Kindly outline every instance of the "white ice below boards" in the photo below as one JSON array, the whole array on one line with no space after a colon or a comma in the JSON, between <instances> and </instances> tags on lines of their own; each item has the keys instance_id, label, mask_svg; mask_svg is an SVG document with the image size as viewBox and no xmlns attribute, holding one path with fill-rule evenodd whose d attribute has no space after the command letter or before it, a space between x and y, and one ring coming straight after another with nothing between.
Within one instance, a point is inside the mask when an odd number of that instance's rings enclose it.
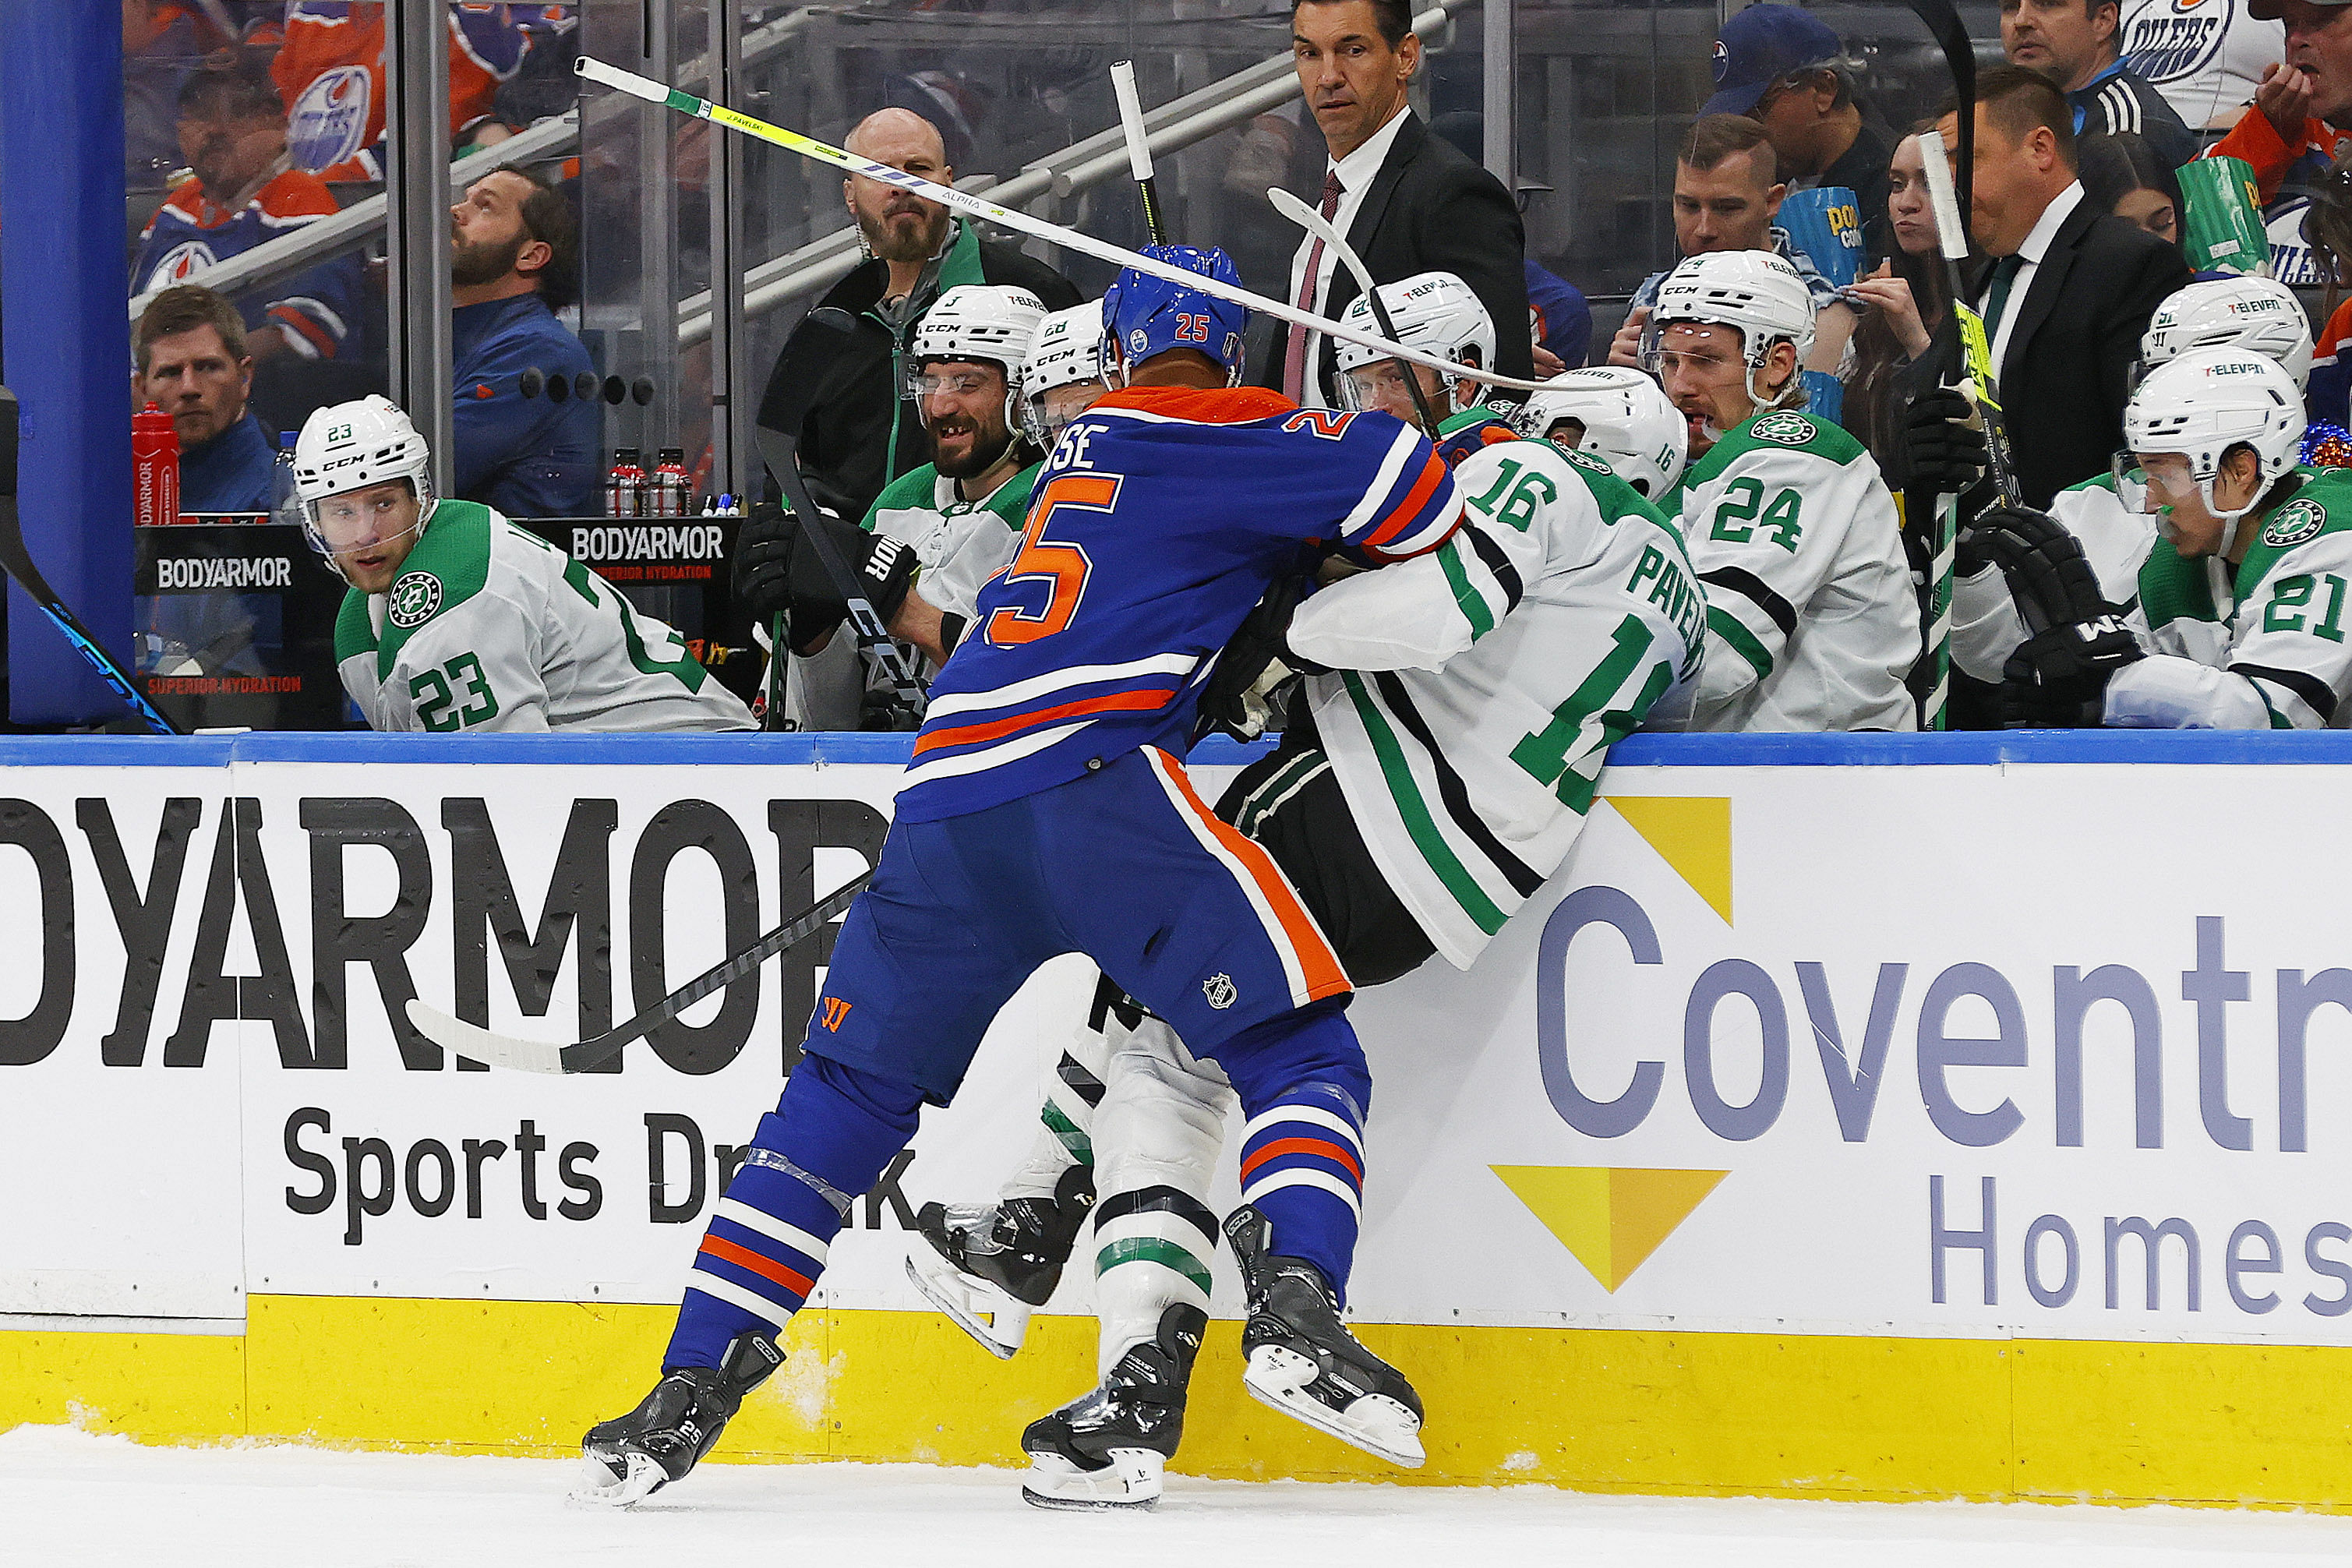
<instances>
[{"instance_id":1,"label":"white ice below boards","mask_svg":"<svg viewBox=\"0 0 2352 1568\"><path fill-rule=\"evenodd\" d=\"M1020 1503L1014 1471L892 1465L703 1466L689 1489L663 1493L628 1514L564 1507L579 1461L342 1453L289 1447L166 1449L57 1427L24 1426L0 1435L0 1562L119 1568L168 1563L178 1568L411 1568L446 1563L805 1563L838 1568L948 1560L963 1568L1101 1559L1129 1568L1213 1563L1343 1563L1349 1568L1420 1568L1432 1562L1657 1568L1963 1568L1998 1560L2006 1568L2154 1568L2344 1561L2352 1555L2352 1518L2156 1508L1931 1503L1895 1505L1581 1496L1548 1488L1480 1489L1172 1479L1160 1511L1144 1517L1043 1513Z\"/></svg>"}]
</instances>

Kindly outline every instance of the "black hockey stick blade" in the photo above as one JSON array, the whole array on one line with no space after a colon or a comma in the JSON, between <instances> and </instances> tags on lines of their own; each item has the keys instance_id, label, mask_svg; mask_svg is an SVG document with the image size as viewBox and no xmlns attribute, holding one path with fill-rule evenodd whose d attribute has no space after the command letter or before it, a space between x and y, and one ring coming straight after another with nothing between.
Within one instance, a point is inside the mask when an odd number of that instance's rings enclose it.
<instances>
[{"instance_id":1,"label":"black hockey stick blade","mask_svg":"<svg viewBox=\"0 0 2352 1568\"><path fill-rule=\"evenodd\" d=\"M145 698L124 666L110 655L47 582L32 560L23 540L17 503L17 447L20 421L19 402L11 391L0 385L0 568L15 580L123 702L155 733L173 736L183 732Z\"/></svg>"},{"instance_id":2,"label":"black hockey stick blade","mask_svg":"<svg viewBox=\"0 0 2352 1568\"><path fill-rule=\"evenodd\" d=\"M870 870L761 938L752 946L691 980L653 1005L606 1032L572 1045L562 1045L506 1036L457 1019L414 998L405 1005L408 1019L424 1036L455 1054L492 1066L542 1075L587 1073L698 1002L753 973L768 960L787 951L848 910L871 879Z\"/></svg>"}]
</instances>

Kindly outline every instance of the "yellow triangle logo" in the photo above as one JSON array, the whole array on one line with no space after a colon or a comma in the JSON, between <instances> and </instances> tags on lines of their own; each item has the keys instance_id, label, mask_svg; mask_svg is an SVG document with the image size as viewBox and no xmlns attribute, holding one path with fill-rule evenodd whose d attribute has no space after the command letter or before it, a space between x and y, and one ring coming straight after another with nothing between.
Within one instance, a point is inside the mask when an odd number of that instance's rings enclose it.
<instances>
[{"instance_id":1,"label":"yellow triangle logo","mask_svg":"<svg viewBox=\"0 0 2352 1568\"><path fill-rule=\"evenodd\" d=\"M1729 1173L1722 1171L1495 1165L1489 1168L1600 1282L1612 1295Z\"/></svg>"},{"instance_id":2,"label":"yellow triangle logo","mask_svg":"<svg viewBox=\"0 0 2352 1568\"><path fill-rule=\"evenodd\" d=\"M1727 924L1732 923L1731 800L1727 797L1654 797L1610 795L1602 797Z\"/></svg>"}]
</instances>

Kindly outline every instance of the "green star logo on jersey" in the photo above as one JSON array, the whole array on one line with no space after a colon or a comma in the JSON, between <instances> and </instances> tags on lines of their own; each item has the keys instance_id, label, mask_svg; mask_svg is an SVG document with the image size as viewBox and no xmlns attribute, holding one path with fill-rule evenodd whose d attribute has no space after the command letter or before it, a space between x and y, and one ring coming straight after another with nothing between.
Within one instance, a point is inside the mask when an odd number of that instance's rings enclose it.
<instances>
[{"instance_id":1,"label":"green star logo on jersey","mask_svg":"<svg viewBox=\"0 0 2352 1568\"><path fill-rule=\"evenodd\" d=\"M2326 510L2315 501L2305 499L2296 500L2283 508L2268 521L2260 538L2268 546L2285 547L2299 543L2315 536L2326 525Z\"/></svg>"},{"instance_id":2,"label":"green star logo on jersey","mask_svg":"<svg viewBox=\"0 0 2352 1568\"><path fill-rule=\"evenodd\" d=\"M1784 410L1766 415L1755 420L1748 428L1755 438L1792 447L1801 447L1812 441L1817 434L1816 426L1809 418L1796 412Z\"/></svg>"},{"instance_id":3,"label":"green star logo on jersey","mask_svg":"<svg viewBox=\"0 0 2352 1568\"><path fill-rule=\"evenodd\" d=\"M393 585L389 593L388 617L393 625L403 629L411 629L424 623L437 610L442 599L442 586L437 579L428 572L415 571L403 575Z\"/></svg>"}]
</instances>

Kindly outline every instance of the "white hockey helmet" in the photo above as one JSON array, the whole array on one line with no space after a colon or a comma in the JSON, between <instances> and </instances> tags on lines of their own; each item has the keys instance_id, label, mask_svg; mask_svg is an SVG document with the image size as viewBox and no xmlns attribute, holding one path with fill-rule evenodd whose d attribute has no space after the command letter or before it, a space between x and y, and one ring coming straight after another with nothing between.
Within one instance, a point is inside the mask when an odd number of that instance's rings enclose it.
<instances>
[{"instance_id":1,"label":"white hockey helmet","mask_svg":"<svg viewBox=\"0 0 2352 1568\"><path fill-rule=\"evenodd\" d=\"M1574 419L1585 427L1577 448L1604 459L1635 491L1654 500L1666 493L1679 479L1686 461L1687 421L1652 377L1623 366L1595 366L1569 371L1549 380L1512 415L1511 423L1524 438L1543 441L1562 419Z\"/></svg>"},{"instance_id":2,"label":"white hockey helmet","mask_svg":"<svg viewBox=\"0 0 2352 1568\"><path fill-rule=\"evenodd\" d=\"M1772 252L1741 250L1712 252L1685 258L1664 280L1654 300L1641 347L1643 367L1655 375L1660 336L1666 326L1685 322L1729 326L1741 331L1749 401L1759 409L1770 405L1755 380L1776 344L1792 342L1801 367L1813 346L1815 310L1810 288L1791 265ZM1793 374L1774 403L1792 395L1801 384Z\"/></svg>"},{"instance_id":3,"label":"white hockey helmet","mask_svg":"<svg viewBox=\"0 0 2352 1568\"><path fill-rule=\"evenodd\" d=\"M2260 353L2282 363L2300 389L2307 385L2314 354L2314 339L2305 310L2292 289L2272 279L2242 276L2191 283L2161 301L2142 341L2141 376L2193 349L2231 347Z\"/></svg>"},{"instance_id":4,"label":"white hockey helmet","mask_svg":"<svg viewBox=\"0 0 2352 1568\"><path fill-rule=\"evenodd\" d=\"M1022 426L1039 447L1050 449L1076 409L1068 407L1076 396L1047 400L1045 395L1063 388L1104 380L1100 352L1104 334L1102 301L1098 300L1045 315L1036 330L1021 378Z\"/></svg>"},{"instance_id":5,"label":"white hockey helmet","mask_svg":"<svg viewBox=\"0 0 2352 1568\"><path fill-rule=\"evenodd\" d=\"M2134 395L2123 416L2126 444L2132 454L2175 453L2184 454L2208 513L2225 523L2220 551L2227 555L2240 521L2274 481L2295 468L2306 422L2300 393L2285 368L2271 357L2241 348L2189 350L2152 371ZM2259 479L2253 498L2237 510L2225 510L2216 504L2212 489L2226 453L2240 444L2252 447L2259 460Z\"/></svg>"},{"instance_id":6,"label":"white hockey helmet","mask_svg":"<svg viewBox=\"0 0 2352 1568\"><path fill-rule=\"evenodd\" d=\"M1457 275L1433 270L1378 287L1381 302L1386 307L1400 343L1459 363L1491 369L1498 345L1496 325L1482 300ZM1341 405L1349 409L1364 405L1350 374L1374 363L1394 363L1392 357L1354 342L1337 341L1333 349ZM1342 314L1342 323L1379 336L1381 332L1369 298L1359 295ZM1443 379L1456 409L1470 407L1482 400L1475 389L1465 395L1463 378L1446 374Z\"/></svg>"},{"instance_id":7,"label":"white hockey helmet","mask_svg":"<svg viewBox=\"0 0 2352 1568\"><path fill-rule=\"evenodd\" d=\"M1011 429L1020 432L1020 387L1031 344L1046 312L1041 300L1027 289L1007 285L961 285L944 291L919 321L909 345L909 390L920 405L926 362L937 361L993 363L1002 368L1006 384L1006 416Z\"/></svg>"},{"instance_id":8,"label":"white hockey helmet","mask_svg":"<svg viewBox=\"0 0 2352 1568\"><path fill-rule=\"evenodd\" d=\"M320 525L319 504L334 497L394 480L407 480L420 507L415 528L420 531L434 509L428 445L406 414L385 396L372 395L362 399L317 409L309 416L298 438L295 454L295 483L307 538L312 548L334 564L338 551Z\"/></svg>"}]
</instances>

